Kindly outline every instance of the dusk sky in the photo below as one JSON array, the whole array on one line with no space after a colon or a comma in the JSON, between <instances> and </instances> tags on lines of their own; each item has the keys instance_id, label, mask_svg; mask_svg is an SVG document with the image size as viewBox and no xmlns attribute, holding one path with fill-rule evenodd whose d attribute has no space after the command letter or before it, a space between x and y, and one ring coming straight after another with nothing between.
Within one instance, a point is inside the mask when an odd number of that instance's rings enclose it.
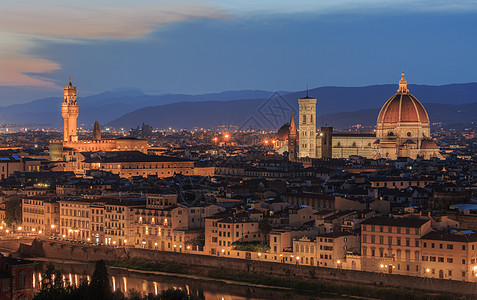
<instances>
[{"instance_id":1,"label":"dusk sky","mask_svg":"<svg viewBox=\"0 0 477 300\"><path fill-rule=\"evenodd\" d=\"M454 0L388 1L383 0L275 1L159 1L147 0L125 1L42 1L24 0L12 1L0 0L0 105L24 102L48 96L62 96L61 90L71 76L80 96L126 88L136 88L150 94L171 93L185 93L194 94L227 90L256 89L288 91L303 90L307 84L311 87L328 86L359 86L397 82L403 70L409 83L436 85L477 81L477 1Z\"/></svg>"}]
</instances>

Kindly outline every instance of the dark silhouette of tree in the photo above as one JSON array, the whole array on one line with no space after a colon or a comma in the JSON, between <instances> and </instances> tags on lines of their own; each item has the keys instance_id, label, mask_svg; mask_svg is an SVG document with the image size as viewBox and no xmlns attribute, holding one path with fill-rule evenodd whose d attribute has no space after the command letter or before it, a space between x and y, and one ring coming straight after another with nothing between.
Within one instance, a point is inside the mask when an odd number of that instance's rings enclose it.
<instances>
[{"instance_id":1,"label":"dark silhouette of tree","mask_svg":"<svg viewBox=\"0 0 477 300\"><path fill-rule=\"evenodd\" d=\"M12 199L6 202L5 203L5 224L10 227L13 225L18 225L22 223L22 216L21 199Z\"/></svg>"},{"instance_id":2,"label":"dark silhouette of tree","mask_svg":"<svg viewBox=\"0 0 477 300\"><path fill-rule=\"evenodd\" d=\"M53 264L49 263L45 270L42 274L41 287L40 291L35 295L34 299L37 300L49 300L47 299L56 300L65 299L68 295L71 289L67 283L68 288L66 288L63 281L63 277L60 271L56 270Z\"/></svg>"},{"instance_id":3,"label":"dark silhouette of tree","mask_svg":"<svg viewBox=\"0 0 477 300\"><path fill-rule=\"evenodd\" d=\"M268 220L268 218L264 218L258 223L259 229L264 238L264 243L267 244L268 235L269 235L272 229L272 227Z\"/></svg>"},{"instance_id":4,"label":"dark silhouette of tree","mask_svg":"<svg viewBox=\"0 0 477 300\"><path fill-rule=\"evenodd\" d=\"M112 291L109 279L108 274L107 268L104 260L100 260L96 262L94 271L91 280L90 286L91 296L97 299L112 299Z\"/></svg>"}]
</instances>

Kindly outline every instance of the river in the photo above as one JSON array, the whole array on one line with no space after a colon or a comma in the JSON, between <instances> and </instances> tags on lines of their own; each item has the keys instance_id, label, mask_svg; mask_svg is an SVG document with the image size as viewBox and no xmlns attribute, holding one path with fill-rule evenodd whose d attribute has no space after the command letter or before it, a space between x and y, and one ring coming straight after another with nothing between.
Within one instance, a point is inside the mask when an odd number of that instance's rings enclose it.
<instances>
[{"instance_id":1,"label":"river","mask_svg":"<svg viewBox=\"0 0 477 300\"><path fill-rule=\"evenodd\" d=\"M278 299L295 299L299 300L318 299L336 299L338 298L327 296L328 297L318 296L308 293L298 293L292 290L286 289L260 287L237 283L236 284L219 280L210 280L203 278L189 278L178 275L154 275L113 268L108 269L110 277L113 291L119 290L127 295L131 289L141 292L144 296L151 293L155 295L159 294L163 290L170 288L177 288L185 290L190 294L206 300L239 300ZM72 263L52 262L56 269L60 269L64 277L70 282L77 285L84 279L90 280L92 274L94 270L94 264L86 263ZM49 262L41 261L36 267L33 276L33 283L36 290L40 289L41 275Z\"/></svg>"}]
</instances>

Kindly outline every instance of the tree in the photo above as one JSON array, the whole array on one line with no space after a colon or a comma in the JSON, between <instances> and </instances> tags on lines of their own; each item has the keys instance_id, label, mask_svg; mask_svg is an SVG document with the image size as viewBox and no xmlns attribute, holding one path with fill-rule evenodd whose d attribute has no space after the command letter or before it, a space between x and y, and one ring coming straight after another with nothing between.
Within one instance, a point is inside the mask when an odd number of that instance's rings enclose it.
<instances>
[{"instance_id":1,"label":"tree","mask_svg":"<svg viewBox=\"0 0 477 300\"><path fill-rule=\"evenodd\" d=\"M180 289L168 288L170 289L164 290L163 290L159 296L159 299L164 300L189 300L190 298L188 294L184 291Z\"/></svg>"},{"instance_id":2,"label":"tree","mask_svg":"<svg viewBox=\"0 0 477 300\"><path fill-rule=\"evenodd\" d=\"M68 296L69 290L64 286L63 277L60 271L56 270L54 266L50 262L42 274L41 287L40 291L35 295L34 300L46 300L50 299L55 300L65 299Z\"/></svg>"},{"instance_id":3,"label":"tree","mask_svg":"<svg viewBox=\"0 0 477 300\"><path fill-rule=\"evenodd\" d=\"M112 291L109 279L108 274L107 268L104 260L100 260L96 262L94 271L91 279L90 288L91 294L93 298L98 299L108 299L112 298Z\"/></svg>"},{"instance_id":4,"label":"tree","mask_svg":"<svg viewBox=\"0 0 477 300\"><path fill-rule=\"evenodd\" d=\"M22 223L22 214L21 199L12 199L6 202L5 203L5 221L6 225L10 227L13 225L17 225Z\"/></svg>"},{"instance_id":5,"label":"tree","mask_svg":"<svg viewBox=\"0 0 477 300\"><path fill-rule=\"evenodd\" d=\"M268 220L268 218L263 218L258 224L260 232L261 232L264 237L264 243L267 244L267 239L272 229L272 227Z\"/></svg>"}]
</instances>

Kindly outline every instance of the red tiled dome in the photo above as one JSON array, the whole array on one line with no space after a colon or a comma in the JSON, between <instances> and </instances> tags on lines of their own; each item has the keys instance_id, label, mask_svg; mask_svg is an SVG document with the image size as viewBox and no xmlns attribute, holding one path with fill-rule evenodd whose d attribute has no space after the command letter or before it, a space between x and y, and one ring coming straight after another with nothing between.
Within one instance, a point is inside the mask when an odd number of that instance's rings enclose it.
<instances>
[{"instance_id":1,"label":"red tiled dome","mask_svg":"<svg viewBox=\"0 0 477 300\"><path fill-rule=\"evenodd\" d=\"M439 149L439 148L436 143L432 140L424 140L421 145L421 149Z\"/></svg>"},{"instance_id":2,"label":"red tiled dome","mask_svg":"<svg viewBox=\"0 0 477 300\"><path fill-rule=\"evenodd\" d=\"M278 140L287 140L288 138L289 133L290 129L290 123L289 125L288 123L284 125L278 130L275 138Z\"/></svg>"},{"instance_id":3,"label":"red tiled dome","mask_svg":"<svg viewBox=\"0 0 477 300\"><path fill-rule=\"evenodd\" d=\"M429 123L428 115L423 105L411 94L407 88L407 83L404 78L404 74L403 73L399 86L398 92L387 101L382 108L378 116L377 123L382 123L414 122Z\"/></svg>"},{"instance_id":4,"label":"red tiled dome","mask_svg":"<svg viewBox=\"0 0 477 300\"><path fill-rule=\"evenodd\" d=\"M377 122L389 123L406 122L414 122L429 123L429 119L426 111L422 104L413 96L410 94L403 94L397 93L388 100L384 105L379 113Z\"/></svg>"}]
</instances>

